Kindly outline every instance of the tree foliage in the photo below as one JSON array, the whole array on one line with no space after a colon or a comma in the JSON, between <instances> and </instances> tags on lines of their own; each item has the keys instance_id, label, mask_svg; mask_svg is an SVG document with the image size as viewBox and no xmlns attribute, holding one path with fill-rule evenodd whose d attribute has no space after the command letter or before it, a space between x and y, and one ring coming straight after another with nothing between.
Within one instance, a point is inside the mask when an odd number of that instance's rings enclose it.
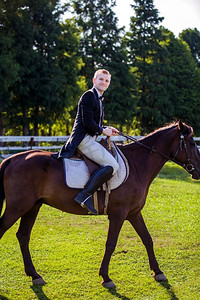
<instances>
[{"instance_id":1,"label":"tree foliage","mask_svg":"<svg viewBox=\"0 0 200 300\"><path fill-rule=\"evenodd\" d=\"M135 70L139 86L138 91L139 97L137 121L143 134L163 125L164 123L172 121L173 119L180 118L199 128L197 120L199 115L199 100L196 89L199 78L195 63L187 46L184 42L178 39L170 31L158 25L164 19L159 17L157 9L154 8L153 0L135 0L135 5L131 5L136 14L131 19L130 30L127 34L127 45L129 48L129 60Z\"/></svg>"},{"instance_id":2,"label":"tree foliage","mask_svg":"<svg viewBox=\"0 0 200 300\"><path fill-rule=\"evenodd\" d=\"M165 77L168 72L166 62L166 50L160 45L164 39L161 29L157 26L164 19L158 16L158 12L155 8L152 0L135 0L135 4L131 5L134 10L135 14L131 19L130 30L127 34L127 45L129 49L129 61L133 68L134 68L138 83L138 93L139 97L137 118L139 126L142 128L142 133L148 132L167 121L167 115L170 115L171 111L164 109L167 107L168 97L166 92L163 88Z\"/></svg>"},{"instance_id":3,"label":"tree foliage","mask_svg":"<svg viewBox=\"0 0 200 300\"><path fill-rule=\"evenodd\" d=\"M5 0L0 2L0 134L69 134L75 117L78 99L84 91L92 86L92 77L97 68L107 68L112 75L111 85L105 94L104 105L106 122L121 129L125 126L129 129L132 125L132 133L143 134L151 131L176 118L180 118L194 127L196 133L200 133L200 67L200 32L196 29L185 29L177 39L172 32L161 26L163 19L155 8L153 0L135 0L131 6L132 15L128 32L118 26L118 19L114 11L116 0L79 0L66 1L62 7L59 0ZM72 14L71 18L62 19L62 13L71 9Z\"/></svg>"},{"instance_id":4,"label":"tree foliage","mask_svg":"<svg viewBox=\"0 0 200 300\"><path fill-rule=\"evenodd\" d=\"M76 22L81 32L80 51L83 58L84 66L81 70L87 79L88 85L90 87L92 83L92 78L95 70L99 68L107 68L112 75L111 85L106 93L104 104L105 112L105 116L108 122L121 125L131 123L135 113L136 99L136 95L133 95L136 83L132 74L130 67L127 62L127 52L121 40L121 36L123 33L124 28L118 28L117 24L118 20L113 10L116 4L115 0L97 0L93 1L89 0L83 1L72 0Z\"/></svg>"},{"instance_id":5,"label":"tree foliage","mask_svg":"<svg viewBox=\"0 0 200 300\"><path fill-rule=\"evenodd\" d=\"M197 30L197 28L193 29L189 29L183 30L180 34L180 38L186 42L189 46L193 57L196 61L198 65L199 68L200 66L200 31Z\"/></svg>"},{"instance_id":6,"label":"tree foliage","mask_svg":"<svg viewBox=\"0 0 200 300\"><path fill-rule=\"evenodd\" d=\"M55 117L59 117L67 104L66 90L67 86L67 77L78 62L74 60L70 61L68 73L59 59L59 54L61 57L61 53L67 53L72 57L75 50L71 50L69 46L71 36L68 33L68 41L62 44L62 51L60 50L62 38L62 27L59 21L61 12L58 5L58 0L51 1L49 0L24 0L18 1L10 0L8 6L8 1L4 1L2 24L3 30L2 36L4 40L9 32L12 37L12 46L15 50L13 67L15 64L19 66L18 73L18 79L10 85L10 95L12 95L9 117L10 123L14 125L16 129L19 128L19 132L23 129L23 134L28 134L32 133L38 135L39 126L43 124L47 126L51 125ZM71 80L71 85L73 85L76 77ZM68 49L65 48L67 44Z\"/></svg>"},{"instance_id":7,"label":"tree foliage","mask_svg":"<svg viewBox=\"0 0 200 300\"><path fill-rule=\"evenodd\" d=\"M169 31L169 38L168 42L166 46L169 53L169 62L172 66L171 74L169 74L168 81L171 82L169 91L169 95L172 100L173 98L174 108L174 117L184 119L189 122L193 119L196 110L197 114L197 107L195 107L196 91L194 88L195 87L195 83L198 77L197 73L197 69L195 67L195 61L194 61L186 43L182 41L175 38L173 34Z\"/></svg>"}]
</instances>

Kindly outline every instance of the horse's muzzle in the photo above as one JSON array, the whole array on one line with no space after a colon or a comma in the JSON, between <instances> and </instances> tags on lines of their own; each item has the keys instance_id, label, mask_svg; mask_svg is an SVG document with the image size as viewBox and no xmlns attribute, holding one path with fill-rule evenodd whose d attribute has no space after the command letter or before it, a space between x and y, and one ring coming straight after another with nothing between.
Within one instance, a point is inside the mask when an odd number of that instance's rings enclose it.
<instances>
[{"instance_id":1,"label":"horse's muzzle","mask_svg":"<svg viewBox=\"0 0 200 300\"><path fill-rule=\"evenodd\" d=\"M199 180L200 178L200 172L198 172L195 168L195 170L191 172L192 178L196 180Z\"/></svg>"}]
</instances>

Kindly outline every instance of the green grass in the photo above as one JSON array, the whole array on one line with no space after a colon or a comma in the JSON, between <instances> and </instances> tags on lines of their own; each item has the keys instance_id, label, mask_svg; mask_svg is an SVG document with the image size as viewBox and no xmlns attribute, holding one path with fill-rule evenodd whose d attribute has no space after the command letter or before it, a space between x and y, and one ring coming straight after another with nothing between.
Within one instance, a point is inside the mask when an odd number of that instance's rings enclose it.
<instances>
[{"instance_id":1,"label":"green grass","mask_svg":"<svg viewBox=\"0 0 200 300\"><path fill-rule=\"evenodd\" d=\"M98 275L98 270L104 253L108 224L107 216L94 217L70 215L47 206L42 207L33 230L30 245L33 260L37 270L44 278L47 283L44 287L32 286L31 279L24 275L23 263L18 243L15 234L19 225L19 221L5 234L0 242L0 299L20 299L25 300L40 299L63 300L68 299L105 300L110 299L115 300L119 299L150 300L177 300L200 300L200 226L199 222L200 182L192 180L186 172L172 163L167 163L152 184L148 196L147 202L143 210L144 219L153 239L156 256L162 270L168 278L168 282L162 284L154 281L149 270L147 254L139 238L127 221L125 223L120 234L117 246L110 263L110 276L117 286L116 290L110 291L103 288L100 283L101 279Z\"/></svg>"}]
</instances>

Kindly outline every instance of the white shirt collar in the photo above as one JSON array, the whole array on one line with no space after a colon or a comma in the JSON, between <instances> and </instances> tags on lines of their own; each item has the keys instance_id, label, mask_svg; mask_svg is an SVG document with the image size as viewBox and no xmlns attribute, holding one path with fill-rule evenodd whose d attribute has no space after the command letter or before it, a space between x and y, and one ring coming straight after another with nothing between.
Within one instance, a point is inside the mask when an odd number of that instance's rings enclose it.
<instances>
[{"instance_id":1,"label":"white shirt collar","mask_svg":"<svg viewBox=\"0 0 200 300\"><path fill-rule=\"evenodd\" d=\"M94 86L94 88L96 91L98 95L98 99L99 98L102 96L96 88Z\"/></svg>"}]
</instances>

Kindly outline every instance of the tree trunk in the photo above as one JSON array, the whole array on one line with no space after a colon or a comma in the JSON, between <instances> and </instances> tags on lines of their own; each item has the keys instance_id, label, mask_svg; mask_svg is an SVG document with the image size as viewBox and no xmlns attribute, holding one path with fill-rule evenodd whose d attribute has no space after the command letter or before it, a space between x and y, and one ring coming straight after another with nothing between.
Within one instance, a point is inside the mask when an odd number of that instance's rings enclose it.
<instances>
[{"instance_id":1,"label":"tree trunk","mask_svg":"<svg viewBox=\"0 0 200 300\"><path fill-rule=\"evenodd\" d=\"M27 136L28 134L28 127L27 118L27 114L26 109L23 109L23 136ZM23 146L25 147L28 146L28 142L23 142Z\"/></svg>"},{"instance_id":2,"label":"tree trunk","mask_svg":"<svg viewBox=\"0 0 200 300\"><path fill-rule=\"evenodd\" d=\"M1 111L0 114L0 136L3 136L4 135L3 120L3 115ZM4 142L0 142L0 146L3 147L4 146Z\"/></svg>"},{"instance_id":3,"label":"tree trunk","mask_svg":"<svg viewBox=\"0 0 200 300\"><path fill-rule=\"evenodd\" d=\"M34 128L34 136L38 136L39 135L38 126L38 118L39 112L39 108L38 105L35 109L35 113ZM38 146L38 142L35 142L35 146Z\"/></svg>"}]
</instances>

